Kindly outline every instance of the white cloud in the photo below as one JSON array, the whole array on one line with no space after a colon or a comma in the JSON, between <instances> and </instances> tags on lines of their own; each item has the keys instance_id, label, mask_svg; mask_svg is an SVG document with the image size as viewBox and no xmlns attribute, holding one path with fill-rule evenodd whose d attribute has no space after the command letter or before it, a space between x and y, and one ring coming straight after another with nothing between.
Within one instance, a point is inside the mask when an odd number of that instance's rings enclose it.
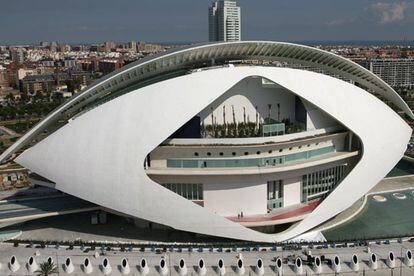
<instances>
[{"instance_id":1,"label":"white cloud","mask_svg":"<svg viewBox=\"0 0 414 276\"><path fill-rule=\"evenodd\" d=\"M325 23L325 25L330 26L340 26L349 24L354 23L355 19L353 18L346 18L348 19L342 18L338 18L333 20L332 20Z\"/></svg>"},{"instance_id":2,"label":"white cloud","mask_svg":"<svg viewBox=\"0 0 414 276\"><path fill-rule=\"evenodd\" d=\"M378 23L382 24L386 24L401 21L405 21L408 19L412 20L412 14L414 11L414 1L412 2L405 2L391 3L379 2L371 5L371 9L374 13L377 19Z\"/></svg>"}]
</instances>

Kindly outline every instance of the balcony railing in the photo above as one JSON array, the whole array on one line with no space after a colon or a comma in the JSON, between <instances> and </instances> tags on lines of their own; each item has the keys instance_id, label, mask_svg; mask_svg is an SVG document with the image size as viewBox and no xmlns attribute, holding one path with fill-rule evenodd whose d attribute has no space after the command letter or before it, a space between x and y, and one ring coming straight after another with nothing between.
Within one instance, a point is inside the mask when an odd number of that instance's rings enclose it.
<instances>
[{"instance_id":1,"label":"balcony railing","mask_svg":"<svg viewBox=\"0 0 414 276\"><path fill-rule=\"evenodd\" d=\"M335 152L335 146L330 146L322 148L280 156L269 157L265 158L243 159L207 159L203 160L197 159L167 159L167 168L220 168L243 167L253 167L274 166L296 162L302 161L320 156L334 152Z\"/></svg>"}]
</instances>

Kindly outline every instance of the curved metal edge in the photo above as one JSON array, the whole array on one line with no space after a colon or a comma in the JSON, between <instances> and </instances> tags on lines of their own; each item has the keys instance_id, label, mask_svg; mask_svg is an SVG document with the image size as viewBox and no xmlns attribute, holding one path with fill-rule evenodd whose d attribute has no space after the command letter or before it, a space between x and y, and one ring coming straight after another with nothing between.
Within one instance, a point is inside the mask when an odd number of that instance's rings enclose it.
<instances>
[{"instance_id":1,"label":"curved metal edge","mask_svg":"<svg viewBox=\"0 0 414 276\"><path fill-rule=\"evenodd\" d=\"M308 51L322 54L323 58L310 63L316 66L326 66L318 61L322 61L328 57L333 57L335 60L343 62L365 73L362 76L353 80L359 80L363 82L368 78L372 78L385 87L385 97L391 101L397 106L401 108L407 115L414 119L414 114L408 106L403 100L388 84L368 70L353 62L336 54L308 46L282 42L252 41L243 41L241 42L212 43L197 45L193 45L186 48L182 48L174 49L168 52L142 59L132 63L102 78L88 87L82 92L75 96L52 112L44 119L37 124L5 151L0 156L0 163L4 162L7 158L27 144L51 124L63 116L65 110L73 104L87 96L96 89L102 87L110 81L142 66L173 56L189 52L195 52L201 49L219 48L244 45L251 47L261 45L269 45L274 47L283 46L289 46L289 47L308 50ZM334 72L343 75L345 72L335 69ZM292 61L298 61L300 64L300 59L291 58ZM231 52L226 55L231 56ZM254 58L261 57L256 55ZM373 85L372 89L376 89ZM382 94L381 91L376 91ZM76 108L81 108L81 105ZM268 57L263 55L264 58Z\"/></svg>"}]
</instances>

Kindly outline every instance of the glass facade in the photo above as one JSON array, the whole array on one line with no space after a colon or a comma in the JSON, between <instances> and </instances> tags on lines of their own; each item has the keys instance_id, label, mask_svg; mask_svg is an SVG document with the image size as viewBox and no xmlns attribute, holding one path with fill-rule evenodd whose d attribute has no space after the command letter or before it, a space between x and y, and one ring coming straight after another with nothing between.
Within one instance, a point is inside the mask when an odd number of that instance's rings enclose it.
<instances>
[{"instance_id":1,"label":"glass facade","mask_svg":"<svg viewBox=\"0 0 414 276\"><path fill-rule=\"evenodd\" d=\"M303 192L303 201L306 202L313 199L321 197L333 190L340 181L344 175L346 171L347 165L341 165L308 174L303 176L302 180Z\"/></svg>"},{"instance_id":2,"label":"glass facade","mask_svg":"<svg viewBox=\"0 0 414 276\"><path fill-rule=\"evenodd\" d=\"M277 180L275 181L268 181L267 184L267 208L270 209L278 208L283 207L283 181L281 180Z\"/></svg>"},{"instance_id":3,"label":"glass facade","mask_svg":"<svg viewBox=\"0 0 414 276\"><path fill-rule=\"evenodd\" d=\"M164 184L161 184L162 186L187 199L192 200L203 200L203 184L197 183L168 183Z\"/></svg>"},{"instance_id":4,"label":"glass facade","mask_svg":"<svg viewBox=\"0 0 414 276\"><path fill-rule=\"evenodd\" d=\"M277 123L273 124L263 124L262 127L262 136L273 136L282 134L282 136L285 132L285 124L283 123Z\"/></svg>"},{"instance_id":5,"label":"glass facade","mask_svg":"<svg viewBox=\"0 0 414 276\"><path fill-rule=\"evenodd\" d=\"M239 167L251 167L272 166L282 164L288 164L293 162L297 162L320 156L326 154L330 153L335 152L335 146L330 146L326 147L317 149L279 156L265 158L243 159L208 159L204 160L194 159L167 159L167 168L216 168Z\"/></svg>"}]
</instances>

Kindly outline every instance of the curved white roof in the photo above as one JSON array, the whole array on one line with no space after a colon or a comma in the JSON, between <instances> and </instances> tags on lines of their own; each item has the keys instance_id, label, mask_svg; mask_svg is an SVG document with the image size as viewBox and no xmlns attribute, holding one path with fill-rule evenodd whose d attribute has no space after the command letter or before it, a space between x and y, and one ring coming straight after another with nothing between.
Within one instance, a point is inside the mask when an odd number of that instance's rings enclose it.
<instances>
[{"instance_id":1,"label":"curved white roof","mask_svg":"<svg viewBox=\"0 0 414 276\"><path fill-rule=\"evenodd\" d=\"M329 52L307 46L281 42L255 41L212 43L181 48L134 62L108 75L91 85L58 108L23 136L0 156L0 163L28 143L49 126L57 120L65 116L74 114L89 104L133 86L142 83L151 78L175 72L182 69L189 69L203 67L211 65L211 61L220 62L232 60L242 60L251 59L277 61L307 65L322 69L326 72L335 75L351 80L382 96L390 101L413 119L414 115L408 106L396 92L386 83L378 77L363 67L349 60Z\"/></svg>"},{"instance_id":2,"label":"curved white roof","mask_svg":"<svg viewBox=\"0 0 414 276\"><path fill-rule=\"evenodd\" d=\"M119 212L182 230L211 235L245 240L275 242L293 238L313 228L347 208L379 182L395 165L402 157L411 134L411 128L391 109L381 101L359 87L328 76L307 71L282 68L252 66L248 67L232 67L207 70L164 81L138 89L97 107L78 117L21 154L15 161L20 164L56 183L56 188L67 193ZM310 215L296 226L276 235L260 233L223 218L162 187L149 178L143 166L146 156L172 133L240 81L251 76L260 76L274 82L313 104L330 115L360 138L363 150L360 161L332 192ZM381 122L380 127L372 122Z\"/></svg>"}]
</instances>

